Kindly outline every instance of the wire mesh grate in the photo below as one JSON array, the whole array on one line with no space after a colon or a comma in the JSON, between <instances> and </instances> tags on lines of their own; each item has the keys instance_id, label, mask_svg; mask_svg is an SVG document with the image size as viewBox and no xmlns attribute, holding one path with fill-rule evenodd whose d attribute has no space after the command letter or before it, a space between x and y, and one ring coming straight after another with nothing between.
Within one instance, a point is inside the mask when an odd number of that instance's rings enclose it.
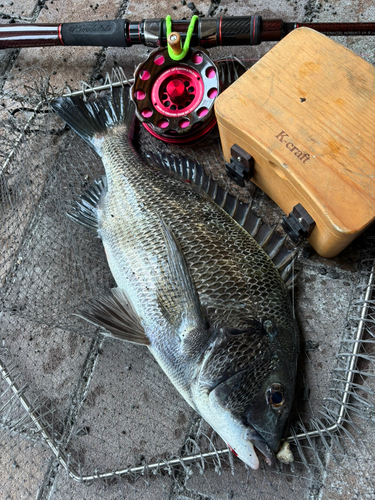
<instances>
[{"instance_id":1,"label":"wire mesh grate","mask_svg":"<svg viewBox=\"0 0 375 500\"><path fill-rule=\"evenodd\" d=\"M66 130L54 115L48 112L48 78L35 72L25 76L22 87L3 85L0 113L1 126L8 132L0 137L0 211L1 226L0 303L1 358L0 413L4 447L24 450L36 478L50 478L55 497L91 498L89 494L64 481L58 471L62 466L75 481L94 485L97 498L106 490L106 499L133 496L141 499L149 487L161 498L205 491L215 499L224 491L232 498L298 498L308 483L311 498L334 498L349 470L364 466L357 454L366 444L363 436L373 424L375 412L373 403L374 385L374 238L370 230L339 258L329 261L301 252L300 263L301 270L295 293L295 309L302 330L303 346L300 362L296 402L289 437L295 459L291 465L280 464L273 470L262 464L260 471L250 471L231 454L224 443L184 402L144 348L103 339L96 330L73 315L86 299L103 293L114 285L100 242L71 223L65 213L86 187L103 174L101 163L82 141ZM184 150L184 154L198 159L219 182L226 183L217 135L213 134L202 146ZM256 189L253 194L253 208L270 223L280 220L280 211ZM140 129L139 141L142 152L161 148L160 144ZM232 185L233 191L245 199L248 192ZM370 461L374 454L369 445L363 460ZM340 486L335 492L327 477L333 477ZM9 479L9 491L19 488ZM171 145L170 151L175 154L179 151ZM369 492L373 483L367 478ZM238 483L233 487L232 474ZM102 85L96 92L106 90Z\"/></svg>"}]
</instances>

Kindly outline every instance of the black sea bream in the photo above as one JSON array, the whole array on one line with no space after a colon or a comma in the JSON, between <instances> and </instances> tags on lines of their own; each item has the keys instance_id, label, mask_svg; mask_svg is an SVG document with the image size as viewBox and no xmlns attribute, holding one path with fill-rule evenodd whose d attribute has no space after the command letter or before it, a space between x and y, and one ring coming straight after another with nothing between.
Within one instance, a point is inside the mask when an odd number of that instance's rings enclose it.
<instances>
[{"instance_id":1,"label":"black sea bream","mask_svg":"<svg viewBox=\"0 0 375 500\"><path fill-rule=\"evenodd\" d=\"M287 288L273 262L248 232L211 199L201 188L164 169L150 166L136 156L128 137L134 111L128 88L113 89L110 95L89 103L77 97L56 99L51 105L57 114L89 144L102 159L106 176L83 196L79 208L71 217L96 232L102 240L110 268L118 287L108 295L91 301L90 309L79 314L85 319L106 329L107 334L125 340L146 345L181 395L213 428L244 462L256 470L259 464L255 448L261 452L269 464L273 464L293 402L299 341Z\"/></svg>"}]
</instances>

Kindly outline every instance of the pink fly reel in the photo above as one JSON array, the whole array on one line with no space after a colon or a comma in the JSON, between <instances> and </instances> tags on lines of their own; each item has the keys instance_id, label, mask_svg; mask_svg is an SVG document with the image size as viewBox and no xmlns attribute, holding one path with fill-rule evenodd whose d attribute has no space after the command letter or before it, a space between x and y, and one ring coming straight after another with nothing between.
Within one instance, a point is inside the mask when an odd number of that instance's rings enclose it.
<instances>
[{"instance_id":1,"label":"pink fly reel","mask_svg":"<svg viewBox=\"0 0 375 500\"><path fill-rule=\"evenodd\" d=\"M183 61L175 61L169 56L167 48L160 48L151 54L146 61L137 68L131 94L136 106L136 115L143 125L152 135L165 142L180 145L188 145L202 138L215 126L214 101L219 92L219 78L218 69L215 64L202 49L190 48Z\"/></svg>"}]
</instances>

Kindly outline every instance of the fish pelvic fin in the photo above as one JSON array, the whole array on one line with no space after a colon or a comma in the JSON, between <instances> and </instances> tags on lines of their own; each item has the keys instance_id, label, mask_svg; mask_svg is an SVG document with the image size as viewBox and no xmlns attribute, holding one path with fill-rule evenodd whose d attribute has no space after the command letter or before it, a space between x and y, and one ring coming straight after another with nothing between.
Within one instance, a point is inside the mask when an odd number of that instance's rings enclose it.
<instances>
[{"instance_id":1,"label":"fish pelvic fin","mask_svg":"<svg viewBox=\"0 0 375 500\"><path fill-rule=\"evenodd\" d=\"M168 290L164 290L163 281L159 285L158 302L164 316L167 320L175 329L178 333L181 341L187 341L193 336L199 335L198 332L207 331L207 324L204 319L197 291L194 284L180 245L176 237L170 227L160 218L167 254L167 263L165 271Z\"/></svg>"},{"instance_id":2,"label":"fish pelvic fin","mask_svg":"<svg viewBox=\"0 0 375 500\"><path fill-rule=\"evenodd\" d=\"M97 326L105 328L108 332L102 332L104 335L137 344L150 346L150 341L146 334L144 329L138 316L130 304L124 291L118 288L111 289L111 295L103 296L97 299L92 299L88 301L86 310L79 311L76 315Z\"/></svg>"},{"instance_id":3,"label":"fish pelvic fin","mask_svg":"<svg viewBox=\"0 0 375 500\"><path fill-rule=\"evenodd\" d=\"M297 248L290 249L285 246L286 236L282 237L275 232L275 228L271 228L260 219L252 210L251 203L244 203L240 201L238 197L230 193L228 189L220 186L210 175L206 173L202 165L196 161L186 156L177 156L163 152L149 152L146 156L147 161L161 169L169 171L183 180L188 181L202 190L218 205L253 237L263 249L274 263L287 287L292 289L294 282L294 265L297 255Z\"/></svg>"},{"instance_id":4,"label":"fish pelvic fin","mask_svg":"<svg viewBox=\"0 0 375 500\"><path fill-rule=\"evenodd\" d=\"M86 100L80 96L62 97L56 98L51 102L51 106L58 116L96 151L100 155L102 139L113 130L123 125L127 130L129 136L132 132L132 126L134 115L134 105L130 98L129 90L129 86L125 85L120 87L114 87L109 94L94 101Z\"/></svg>"},{"instance_id":5,"label":"fish pelvic fin","mask_svg":"<svg viewBox=\"0 0 375 500\"><path fill-rule=\"evenodd\" d=\"M98 227L97 214L97 210L99 203L107 188L106 178L104 175L101 179L95 180L94 184L81 196L80 201L75 204L67 215L72 221L97 234Z\"/></svg>"}]
</instances>

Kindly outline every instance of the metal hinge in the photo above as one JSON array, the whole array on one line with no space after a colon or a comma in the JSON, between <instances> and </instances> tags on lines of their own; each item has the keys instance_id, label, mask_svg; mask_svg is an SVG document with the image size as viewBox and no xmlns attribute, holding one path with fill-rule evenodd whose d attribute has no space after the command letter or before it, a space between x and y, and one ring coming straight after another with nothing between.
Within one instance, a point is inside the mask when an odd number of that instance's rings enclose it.
<instances>
[{"instance_id":1,"label":"metal hinge","mask_svg":"<svg viewBox=\"0 0 375 500\"><path fill-rule=\"evenodd\" d=\"M314 220L304 208L301 204L297 204L293 209L291 213L287 216L282 218L282 226L285 231L294 243L298 244L304 239L309 237L316 224Z\"/></svg>"},{"instance_id":2,"label":"metal hinge","mask_svg":"<svg viewBox=\"0 0 375 500\"><path fill-rule=\"evenodd\" d=\"M231 148L230 152L231 156L230 163L226 163L226 170L229 177L242 187L244 187L244 182L250 180L253 175L254 165L254 158L248 153L238 146L239 145L234 144Z\"/></svg>"}]
</instances>

